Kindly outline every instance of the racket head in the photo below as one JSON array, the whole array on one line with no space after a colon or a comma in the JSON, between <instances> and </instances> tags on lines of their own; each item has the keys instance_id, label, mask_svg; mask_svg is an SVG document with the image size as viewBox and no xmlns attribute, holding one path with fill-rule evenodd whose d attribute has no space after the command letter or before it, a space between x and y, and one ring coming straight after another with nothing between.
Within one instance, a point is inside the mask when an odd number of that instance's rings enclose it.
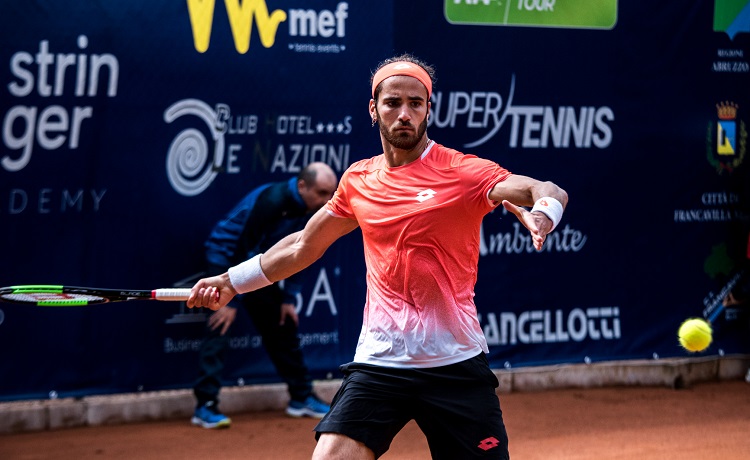
<instances>
[{"instance_id":1,"label":"racket head","mask_svg":"<svg viewBox=\"0 0 750 460\"><path fill-rule=\"evenodd\" d=\"M10 303L51 307L83 306L106 303L110 301L109 298L91 293L69 292L64 286L58 285L22 285L18 286L11 286L0 288L0 300Z\"/></svg>"}]
</instances>

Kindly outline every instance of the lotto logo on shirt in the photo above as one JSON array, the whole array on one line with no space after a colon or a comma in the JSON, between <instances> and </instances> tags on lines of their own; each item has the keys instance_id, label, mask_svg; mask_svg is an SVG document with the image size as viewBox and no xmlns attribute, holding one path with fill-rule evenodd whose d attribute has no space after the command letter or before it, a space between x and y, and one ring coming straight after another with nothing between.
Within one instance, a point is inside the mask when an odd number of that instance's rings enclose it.
<instances>
[{"instance_id":1,"label":"lotto logo on shirt","mask_svg":"<svg viewBox=\"0 0 750 460\"><path fill-rule=\"evenodd\" d=\"M431 189L427 189L418 193L416 198L420 203L430 199L434 197L437 193Z\"/></svg>"}]
</instances>

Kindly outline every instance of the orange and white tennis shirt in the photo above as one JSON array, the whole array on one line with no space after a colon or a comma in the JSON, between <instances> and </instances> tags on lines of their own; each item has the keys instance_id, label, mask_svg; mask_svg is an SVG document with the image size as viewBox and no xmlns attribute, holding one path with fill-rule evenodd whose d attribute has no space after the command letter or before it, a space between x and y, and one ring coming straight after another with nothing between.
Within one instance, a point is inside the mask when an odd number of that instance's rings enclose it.
<instances>
[{"instance_id":1,"label":"orange and white tennis shirt","mask_svg":"<svg viewBox=\"0 0 750 460\"><path fill-rule=\"evenodd\" d=\"M498 204L487 197L496 183L506 179L511 174L495 163L430 142L420 159L399 167L388 167L384 155L356 162L347 169L334 196L325 206L330 215L357 220L362 232L367 272L367 294L362 327L354 359L358 362L391 367L437 367L459 362L488 351L486 340L478 320L474 297L479 251L481 219Z\"/></svg>"}]
</instances>

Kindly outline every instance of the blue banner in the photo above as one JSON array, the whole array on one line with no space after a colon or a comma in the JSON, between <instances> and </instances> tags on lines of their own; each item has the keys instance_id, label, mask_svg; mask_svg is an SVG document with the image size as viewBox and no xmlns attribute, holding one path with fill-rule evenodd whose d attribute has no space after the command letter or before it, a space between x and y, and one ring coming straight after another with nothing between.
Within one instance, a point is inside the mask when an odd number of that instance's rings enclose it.
<instances>
[{"instance_id":1,"label":"blue banner","mask_svg":"<svg viewBox=\"0 0 750 460\"><path fill-rule=\"evenodd\" d=\"M561 224L538 254L515 218L498 209L484 220L476 300L494 368L631 359L656 359L687 355L676 343L679 322L715 307L736 281L747 255L749 181L746 162L750 31L748 1L648 2L586 1L587 15L577 15L570 2L510 1L502 13L493 2L454 1L366 2L276 0L81 2L13 0L4 6L0 21L0 114L2 118L0 153L0 284L60 284L135 289L192 285L204 269L203 243L214 223L254 186L291 177L310 161L326 161L339 175L354 161L381 153L380 140L367 115L370 73L381 60L401 52L412 52L437 68L428 134L441 144L494 160L513 172L559 183L572 198ZM187 388L198 374L197 353L207 313L178 303L130 302L93 307L54 309L0 304L0 400ZM351 359L360 329L365 290L361 237L357 230L336 243L312 268L299 300L300 332L308 365L316 378L338 377L338 365ZM241 315L231 331L231 351L225 379L228 385L279 381L249 319ZM738 353L750 350L746 310L730 309L715 322L715 343L703 354Z\"/></svg>"}]
</instances>

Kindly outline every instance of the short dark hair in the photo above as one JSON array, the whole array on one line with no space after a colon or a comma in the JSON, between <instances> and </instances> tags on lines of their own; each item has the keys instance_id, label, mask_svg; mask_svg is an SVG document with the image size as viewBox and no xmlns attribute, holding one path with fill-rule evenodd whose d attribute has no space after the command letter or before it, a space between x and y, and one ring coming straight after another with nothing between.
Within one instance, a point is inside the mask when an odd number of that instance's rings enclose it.
<instances>
[{"instance_id":1,"label":"short dark hair","mask_svg":"<svg viewBox=\"0 0 750 460\"><path fill-rule=\"evenodd\" d=\"M403 54L386 59L380 63L372 73L370 77L370 87L372 87L374 75L383 67L394 62L403 61L412 63L421 67L429 76L432 82L434 88L436 81L435 71L434 67L428 64L420 59L409 53L403 53ZM381 88L382 82L375 90L374 95L374 99L377 101Z\"/></svg>"},{"instance_id":2,"label":"short dark hair","mask_svg":"<svg viewBox=\"0 0 750 460\"><path fill-rule=\"evenodd\" d=\"M300 171L297 176L297 180L302 180L307 187L313 186L316 182L317 172L317 168L313 167L311 163L306 166L302 169Z\"/></svg>"}]
</instances>

